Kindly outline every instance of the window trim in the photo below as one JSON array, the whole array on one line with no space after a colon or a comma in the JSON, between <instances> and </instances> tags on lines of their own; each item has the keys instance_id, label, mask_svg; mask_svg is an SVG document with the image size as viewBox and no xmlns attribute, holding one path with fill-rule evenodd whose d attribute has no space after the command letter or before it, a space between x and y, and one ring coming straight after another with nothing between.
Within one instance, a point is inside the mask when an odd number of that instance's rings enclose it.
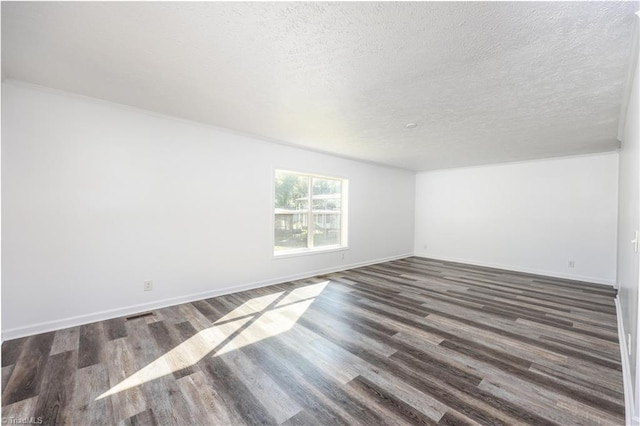
<instances>
[{"instance_id":1,"label":"window trim","mask_svg":"<svg viewBox=\"0 0 640 426\"><path fill-rule=\"evenodd\" d=\"M349 221L348 208L348 195L349 179L343 176L338 176L306 171L297 170L293 170L286 168L272 167L271 176L271 204L271 221L271 248L272 257L277 259L309 255L343 251L349 250L348 239L348 225ZM340 245L335 245L315 247L308 247L309 243L306 248L298 248L287 250L275 251L275 227L276 223L275 204L275 196L276 174L277 172L289 173L309 177L309 185L311 190L313 178L337 180L341 180L341 204L340 213L341 217L340 224L341 228ZM313 222L313 211L312 204L310 199L308 211L305 213L309 215L309 222Z\"/></svg>"}]
</instances>

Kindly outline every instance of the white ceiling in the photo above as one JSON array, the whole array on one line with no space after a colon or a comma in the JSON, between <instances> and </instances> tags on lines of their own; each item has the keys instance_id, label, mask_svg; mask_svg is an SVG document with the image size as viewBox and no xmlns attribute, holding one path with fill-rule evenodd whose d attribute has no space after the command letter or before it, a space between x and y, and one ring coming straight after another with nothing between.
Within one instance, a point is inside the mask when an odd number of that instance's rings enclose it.
<instances>
[{"instance_id":1,"label":"white ceiling","mask_svg":"<svg viewBox=\"0 0 640 426\"><path fill-rule=\"evenodd\" d=\"M2 72L4 76L223 127L275 141L414 170L424 170L613 150L618 146L616 135L631 46L633 19L639 2L538 2L328 3L48 2L38 3L2 2ZM409 121L419 124L414 130L404 127Z\"/></svg>"}]
</instances>

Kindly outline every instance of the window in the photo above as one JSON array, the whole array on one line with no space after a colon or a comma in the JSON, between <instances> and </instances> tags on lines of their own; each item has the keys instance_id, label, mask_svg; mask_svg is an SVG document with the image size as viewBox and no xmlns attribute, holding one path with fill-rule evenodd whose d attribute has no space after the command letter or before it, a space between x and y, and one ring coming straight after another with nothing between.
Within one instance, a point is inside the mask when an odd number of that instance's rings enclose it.
<instances>
[{"instance_id":1,"label":"window","mask_svg":"<svg viewBox=\"0 0 640 426\"><path fill-rule=\"evenodd\" d=\"M342 248L347 246L346 229L346 206L347 180L338 178L305 174L276 170L275 175L274 220L274 255L323 250L334 248Z\"/></svg>"}]
</instances>

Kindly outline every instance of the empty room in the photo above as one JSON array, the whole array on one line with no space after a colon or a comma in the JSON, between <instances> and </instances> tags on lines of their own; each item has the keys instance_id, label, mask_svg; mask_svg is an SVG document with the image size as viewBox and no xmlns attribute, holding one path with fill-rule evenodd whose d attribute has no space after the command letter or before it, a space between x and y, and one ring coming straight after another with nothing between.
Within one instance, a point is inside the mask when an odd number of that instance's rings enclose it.
<instances>
[{"instance_id":1,"label":"empty room","mask_svg":"<svg viewBox=\"0 0 640 426\"><path fill-rule=\"evenodd\" d=\"M639 2L1 2L1 239L2 423L62 425L640 425L638 350L640 144Z\"/></svg>"}]
</instances>

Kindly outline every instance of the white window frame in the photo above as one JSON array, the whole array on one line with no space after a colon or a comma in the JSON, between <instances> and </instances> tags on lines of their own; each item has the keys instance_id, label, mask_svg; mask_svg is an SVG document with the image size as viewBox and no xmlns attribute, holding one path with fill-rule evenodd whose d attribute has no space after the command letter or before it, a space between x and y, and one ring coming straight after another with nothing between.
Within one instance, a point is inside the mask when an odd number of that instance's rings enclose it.
<instances>
[{"instance_id":1,"label":"white window frame","mask_svg":"<svg viewBox=\"0 0 640 426\"><path fill-rule=\"evenodd\" d=\"M272 240L271 249L274 258L290 257L304 255L348 250L348 179L344 177L278 168L273 168L272 173L271 198L271 230ZM287 250L275 250L275 239L276 217L275 206L276 184L276 176L277 172L293 174L301 176L308 177L308 183L309 187L308 192L309 197L307 210L302 212L307 215L308 231L307 248L294 248ZM323 179L337 180L341 181L341 204L340 213L341 217L340 224L341 229L340 244L331 245L316 247L313 246L313 228L315 224L313 217L312 188L314 178Z\"/></svg>"}]
</instances>

